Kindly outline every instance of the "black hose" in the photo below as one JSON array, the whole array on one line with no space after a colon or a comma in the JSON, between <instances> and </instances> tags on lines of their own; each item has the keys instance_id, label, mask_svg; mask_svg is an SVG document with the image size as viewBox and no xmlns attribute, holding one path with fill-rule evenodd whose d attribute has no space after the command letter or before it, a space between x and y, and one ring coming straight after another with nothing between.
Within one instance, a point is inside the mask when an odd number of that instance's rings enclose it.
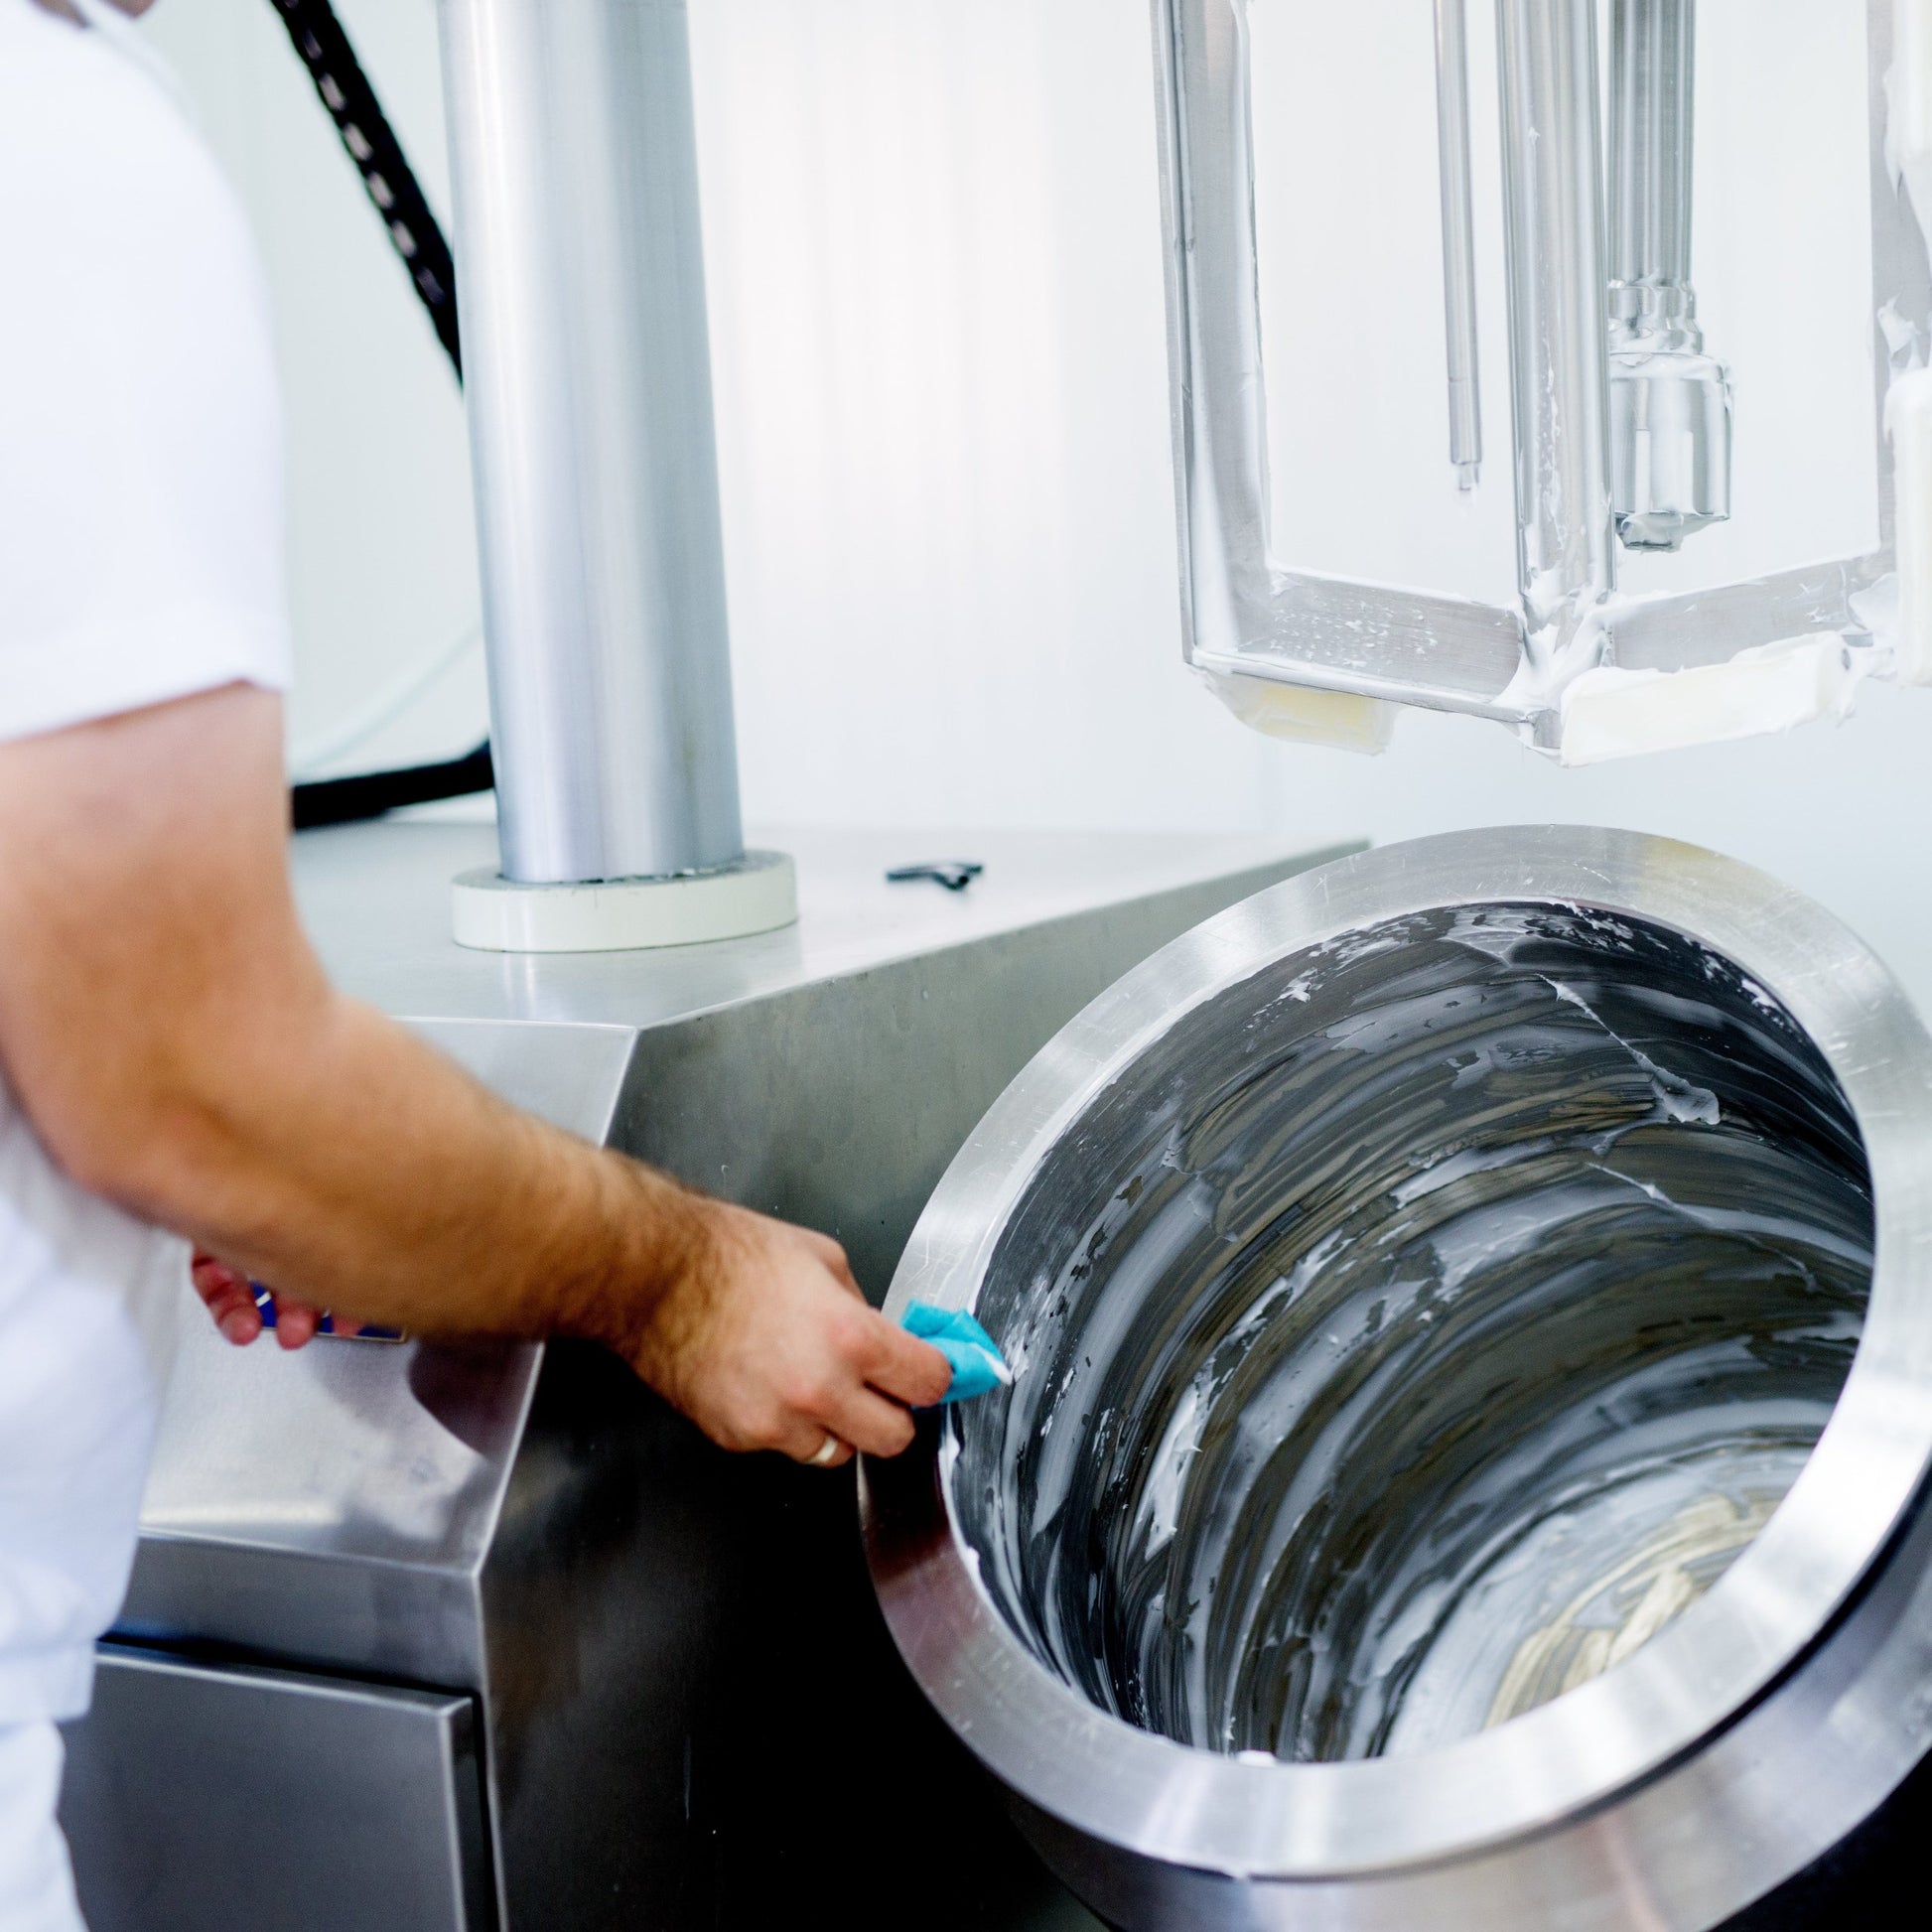
<instances>
[{"instance_id":1,"label":"black hose","mask_svg":"<svg viewBox=\"0 0 1932 1932\"><path fill-rule=\"evenodd\" d=\"M353 163L461 382L463 371L454 268L450 248L379 102L329 0L274 0L275 6ZM295 830L371 819L398 807L489 791L495 782L488 740L468 754L448 761L298 784L292 788L292 814Z\"/></svg>"},{"instance_id":2,"label":"black hose","mask_svg":"<svg viewBox=\"0 0 1932 1932\"><path fill-rule=\"evenodd\" d=\"M299 831L367 820L396 808L488 791L494 785L490 746L487 741L469 754L448 761L299 784L292 789L293 827Z\"/></svg>"}]
</instances>

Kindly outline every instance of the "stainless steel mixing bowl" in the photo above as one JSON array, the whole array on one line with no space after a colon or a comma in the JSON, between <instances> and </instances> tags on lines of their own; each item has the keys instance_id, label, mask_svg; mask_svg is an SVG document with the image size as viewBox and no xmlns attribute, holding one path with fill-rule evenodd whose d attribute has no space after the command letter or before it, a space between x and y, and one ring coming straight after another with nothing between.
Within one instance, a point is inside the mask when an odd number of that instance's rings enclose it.
<instances>
[{"instance_id":1,"label":"stainless steel mixing bowl","mask_svg":"<svg viewBox=\"0 0 1932 1932\"><path fill-rule=\"evenodd\" d=\"M1932 1743L1932 1518L1920 1506L1932 1453L1932 1042L1885 969L1829 914L1752 870L1696 849L1634 834L1547 827L1451 835L1360 855L1267 891L1165 948L1074 1019L1009 1088L956 1159L916 1228L889 1298L974 1310L1019 1370L1012 1390L928 1421L908 1456L861 1472L874 1581L900 1651L939 1713L1002 1781L1047 1861L1110 1922L1128 1928L1710 1928L1766 1894L1866 1817Z\"/></svg>"}]
</instances>

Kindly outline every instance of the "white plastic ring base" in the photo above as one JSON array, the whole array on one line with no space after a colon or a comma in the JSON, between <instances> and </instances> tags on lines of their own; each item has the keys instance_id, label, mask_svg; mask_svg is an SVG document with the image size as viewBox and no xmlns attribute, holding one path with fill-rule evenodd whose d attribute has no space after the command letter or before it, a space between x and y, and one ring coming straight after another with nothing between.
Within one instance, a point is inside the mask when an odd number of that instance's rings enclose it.
<instances>
[{"instance_id":1,"label":"white plastic ring base","mask_svg":"<svg viewBox=\"0 0 1932 1932\"><path fill-rule=\"evenodd\" d=\"M484 868L458 875L453 890L453 933L458 944L475 949L518 953L578 953L677 946L751 935L790 925L797 917L794 865L788 855L752 851L734 865L698 874L578 884L518 884Z\"/></svg>"}]
</instances>

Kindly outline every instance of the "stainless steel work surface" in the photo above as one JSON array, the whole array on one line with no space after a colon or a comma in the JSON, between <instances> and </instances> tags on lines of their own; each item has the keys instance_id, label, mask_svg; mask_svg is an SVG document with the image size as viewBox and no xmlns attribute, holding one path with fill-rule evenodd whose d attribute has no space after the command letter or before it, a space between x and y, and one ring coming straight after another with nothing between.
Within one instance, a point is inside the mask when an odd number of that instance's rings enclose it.
<instances>
[{"instance_id":1,"label":"stainless steel work surface","mask_svg":"<svg viewBox=\"0 0 1932 1932\"><path fill-rule=\"evenodd\" d=\"M794 856L801 915L795 926L749 938L658 950L580 955L504 955L466 951L450 937L450 883L458 872L495 862L495 828L483 823L390 822L303 834L294 844L294 874L305 921L330 971L345 989L399 1016L553 1021L643 1027L1160 894L1225 881L1221 904L1330 854L1310 855L1285 839L1107 833L817 831L753 828L753 843ZM985 873L959 894L927 882L888 883L891 867L940 858L979 861Z\"/></svg>"},{"instance_id":2,"label":"stainless steel work surface","mask_svg":"<svg viewBox=\"0 0 1932 1932\"><path fill-rule=\"evenodd\" d=\"M474 1704L466 1697L339 1682L286 1671L208 1666L111 1646L102 1649L90 1716L68 1728L69 1761L61 1815L72 1849L80 1898L91 1932L454 1932L493 1928Z\"/></svg>"}]
</instances>

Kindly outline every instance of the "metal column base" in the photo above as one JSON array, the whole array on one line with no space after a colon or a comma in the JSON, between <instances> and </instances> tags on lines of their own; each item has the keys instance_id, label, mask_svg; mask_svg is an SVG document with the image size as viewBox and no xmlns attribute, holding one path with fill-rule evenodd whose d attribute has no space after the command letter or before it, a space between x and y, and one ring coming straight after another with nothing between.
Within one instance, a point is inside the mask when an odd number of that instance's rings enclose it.
<instances>
[{"instance_id":1,"label":"metal column base","mask_svg":"<svg viewBox=\"0 0 1932 1932\"><path fill-rule=\"evenodd\" d=\"M690 874L588 883L520 884L485 868L460 873L453 888L453 934L458 944L478 950L529 953L597 952L675 946L747 936L790 925L797 919L795 876L791 858L779 853L750 852L733 865Z\"/></svg>"}]
</instances>

